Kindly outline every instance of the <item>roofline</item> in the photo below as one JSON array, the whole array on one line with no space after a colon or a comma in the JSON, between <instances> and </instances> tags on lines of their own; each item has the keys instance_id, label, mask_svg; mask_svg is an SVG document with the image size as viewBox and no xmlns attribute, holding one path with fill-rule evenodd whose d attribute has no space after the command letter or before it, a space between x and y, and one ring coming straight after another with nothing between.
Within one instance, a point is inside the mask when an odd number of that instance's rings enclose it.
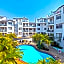
<instances>
[{"instance_id":1,"label":"roofline","mask_svg":"<svg viewBox=\"0 0 64 64\"><path fill-rule=\"evenodd\" d=\"M55 11L53 12L55 12L64 6L63 4L62 6L61 6Z\"/></svg>"}]
</instances>

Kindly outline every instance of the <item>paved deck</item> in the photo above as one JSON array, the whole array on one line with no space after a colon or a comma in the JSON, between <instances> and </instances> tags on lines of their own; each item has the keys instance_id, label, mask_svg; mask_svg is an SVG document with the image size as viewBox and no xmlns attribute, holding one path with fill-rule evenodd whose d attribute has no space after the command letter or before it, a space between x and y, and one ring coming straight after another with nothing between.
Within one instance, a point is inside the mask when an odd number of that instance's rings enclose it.
<instances>
[{"instance_id":1,"label":"paved deck","mask_svg":"<svg viewBox=\"0 0 64 64\"><path fill-rule=\"evenodd\" d=\"M57 60L61 59L61 62L64 63L64 53L62 52L60 53L59 54L57 50L50 46L49 47L49 51L41 50L41 51L49 53L53 55Z\"/></svg>"}]
</instances>

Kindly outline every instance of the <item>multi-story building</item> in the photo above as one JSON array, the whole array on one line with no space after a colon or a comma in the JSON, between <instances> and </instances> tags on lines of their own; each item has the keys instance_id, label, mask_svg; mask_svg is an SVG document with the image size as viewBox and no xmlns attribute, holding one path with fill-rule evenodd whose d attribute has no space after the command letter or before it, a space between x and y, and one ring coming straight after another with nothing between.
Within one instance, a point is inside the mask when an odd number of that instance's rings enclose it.
<instances>
[{"instance_id":1,"label":"multi-story building","mask_svg":"<svg viewBox=\"0 0 64 64\"><path fill-rule=\"evenodd\" d=\"M34 35L36 33L40 34L40 33L44 34L48 34L50 38L53 34L54 38L54 40L58 42L63 48L64 46L64 5L62 5L62 6L57 9L57 10L52 13L52 15L48 16L45 18L40 18L35 20L35 22L31 22L26 18L25 17L21 18L13 18L13 20L9 20L5 17L0 16L0 32L3 32L1 33L6 34L7 32L7 34L11 33L15 33L17 36L18 37L28 37Z\"/></svg>"},{"instance_id":2,"label":"multi-story building","mask_svg":"<svg viewBox=\"0 0 64 64\"><path fill-rule=\"evenodd\" d=\"M13 18L13 19L15 22L15 33L16 33L18 37L27 37L31 36L36 33L36 23L31 22L30 23L28 19L24 17L25 18Z\"/></svg>"},{"instance_id":3,"label":"multi-story building","mask_svg":"<svg viewBox=\"0 0 64 64\"><path fill-rule=\"evenodd\" d=\"M45 18L39 18L41 19L37 19L36 22L36 31L39 35L40 33L45 34L47 31L47 19Z\"/></svg>"},{"instance_id":4,"label":"multi-story building","mask_svg":"<svg viewBox=\"0 0 64 64\"><path fill-rule=\"evenodd\" d=\"M57 41L63 48L64 46L64 5L63 5L57 9L54 13L53 16L54 14L54 33L55 41Z\"/></svg>"},{"instance_id":5,"label":"multi-story building","mask_svg":"<svg viewBox=\"0 0 64 64\"><path fill-rule=\"evenodd\" d=\"M6 34L7 32L7 34L10 33L14 33L14 21L12 20L7 20L7 18L5 17L0 16L0 33Z\"/></svg>"}]
</instances>

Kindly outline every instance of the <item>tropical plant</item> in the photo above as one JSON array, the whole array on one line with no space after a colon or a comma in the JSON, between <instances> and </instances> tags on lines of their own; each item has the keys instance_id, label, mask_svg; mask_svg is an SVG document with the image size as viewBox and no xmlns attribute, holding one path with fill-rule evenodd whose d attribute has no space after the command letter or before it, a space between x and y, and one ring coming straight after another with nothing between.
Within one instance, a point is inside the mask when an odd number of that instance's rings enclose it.
<instances>
[{"instance_id":1,"label":"tropical plant","mask_svg":"<svg viewBox=\"0 0 64 64\"><path fill-rule=\"evenodd\" d=\"M48 45L49 46L51 42L50 37L49 39L48 35L44 34L37 34L36 32L36 34L32 36L33 40L37 43L41 45L43 43Z\"/></svg>"},{"instance_id":2,"label":"tropical plant","mask_svg":"<svg viewBox=\"0 0 64 64\"><path fill-rule=\"evenodd\" d=\"M60 64L64 64L60 62L62 61L59 60L56 60L52 58L48 58L45 60L46 59L42 60L38 60L37 64ZM47 59L48 62L46 62Z\"/></svg>"},{"instance_id":3,"label":"tropical plant","mask_svg":"<svg viewBox=\"0 0 64 64\"><path fill-rule=\"evenodd\" d=\"M44 43L48 45L48 47L51 43L51 41L49 37L47 37L49 36L45 34L45 36L44 34L41 40L40 39L40 44Z\"/></svg>"},{"instance_id":4,"label":"tropical plant","mask_svg":"<svg viewBox=\"0 0 64 64\"><path fill-rule=\"evenodd\" d=\"M44 59L42 60L38 60L37 64L46 64L46 60Z\"/></svg>"},{"instance_id":5,"label":"tropical plant","mask_svg":"<svg viewBox=\"0 0 64 64\"><path fill-rule=\"evenodd\" d=\"M32 36L32 37L34 41L34 42L38 43L38 41L40 41L42 39L43 35L41 34L37 34L36 32L36 34Z\"/></svg>"},{"instance_id":6,"label":"tropical plant","mask_svg":"<svg viewBox=\"0 0 64 64\"><path fill-rule=\"evenodd\" d=\"M10 35L12 34L8 34L8 35L6 33L6 36L1 36L0 39L0 64L16 64L16 63L15 59L18 58L22 58L22 56L23 52L19 52L21 51L17 48L16 47L17 43L18 42L13 40L13 36L8 36Z\"/></svg>"},{"instance_id":7,"label":"tropical plant","mask_svg":"<svg viewBox=\"0 0 64 64\"><path fill-rule=\"evenodd\" d=\"M14 39L12 38L17 38L16 34L14 33L9 33L11 34L6 34L3 36L11 38Z\"/></svg>"}]
</instances>

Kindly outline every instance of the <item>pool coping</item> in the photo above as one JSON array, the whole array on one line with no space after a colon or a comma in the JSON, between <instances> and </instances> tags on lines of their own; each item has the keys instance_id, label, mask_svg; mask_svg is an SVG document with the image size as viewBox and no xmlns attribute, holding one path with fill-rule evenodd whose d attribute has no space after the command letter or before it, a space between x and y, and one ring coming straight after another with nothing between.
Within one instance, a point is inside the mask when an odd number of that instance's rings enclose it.
<instances>
[{"instance_id":1,"label":"pool coping","mask_svg":"<svg viewBox=\"0 0 64 64\"><path fill-rule=\"evenodd\" d=\"M44 50L38 49L36 45L28 44L23 44L21 45L26 45L34 47L37 51L48 54L54 58L56 60L58 60L54 55Z\"/></svg>"}]
</instances>

